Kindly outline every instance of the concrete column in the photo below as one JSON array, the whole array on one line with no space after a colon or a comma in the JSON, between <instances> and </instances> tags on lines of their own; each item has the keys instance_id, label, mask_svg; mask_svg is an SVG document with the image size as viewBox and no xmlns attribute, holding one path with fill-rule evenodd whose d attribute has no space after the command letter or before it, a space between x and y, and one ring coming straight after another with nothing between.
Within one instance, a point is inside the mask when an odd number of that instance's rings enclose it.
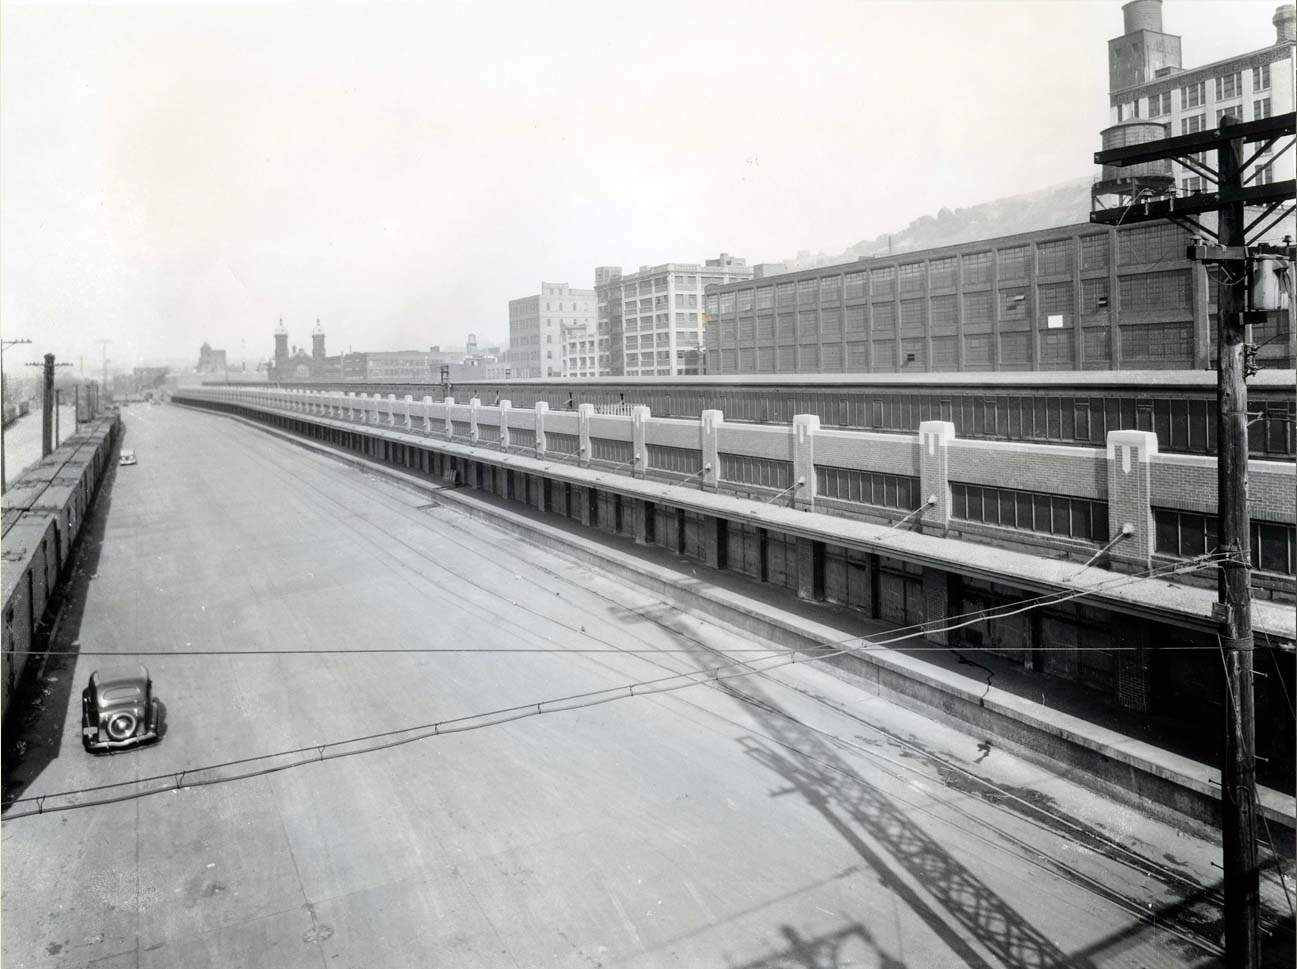
<instances>
[{"instance_id":1,"label":"concrete column","mask_svg":"<svg viewBox=\"0 0 1297 969\"><path fill-rule=\"evenodd\" d=\"M700 419L700 444L703 466L703 472L701 479L703 489L714 491L718 490L720 469L719 450L719 438L720 428L724 421L723 411L711 409L702 411Z\"/></svg>"},{"instance_id":2,"label":"concrete column","mask_svg":"<svg viewBox=\"0 0 1297 969\"><path fill-rule=\"evenodd\" d=\"M589 491L585 486L574 485L572 489L572 501L574 505L575 517L580 524L587 527L591 524L590 517L590 510Z\"/></svg>"},{"instance_id":3,"label":"concrete column","mask_svg":"<svg viewBox=\"0 0 1297 969\"><path fill-rule=\"evenodd\" d=\"M444 432L445 436L449 441L453 436L453 425L451 409L454 403L454 398L448 395L443 402L445 406L444 427Z\"/></svg>"},{"instance_id":4,"label":"concrete column","mask_svg":"<svg viewBox=\"0 0 1297 969\"><path fill-rule=\"evenodd\" d=\"M534 430L536 441L536 456L542 460L545 456L547 447L545 436L545 417L549 408L546 401L538 401L533 404L534 420Z\"/></svg>"},{"instance_id":5,"label":"concrete column","mask_svg":"<svg viewBox=\"0 0 1297 969\"><path fill-rule=\"evenodd\" d=\"M924 620L926 627L924 637L929 642L940 645L948 645L949 635L944 629L949 612L949 577L947 572L941 569L924 567L922 577L922 590L924 610Z\"/></svg>"},{"instance_id":6,"label":"concrete column","mask_svg":"<svg viewBox=\"0 0 1297 969\"><path fill-rule=\"evenodd\" d=\"M404 396L403 406L404 404L404 427L408 429L412 428L412 396L408 394Z\"/></svg>"},{"instance_id":7,"label":"concrete column","mask_svg":"<svg viewBox=\"0 0 1297 969\"><path fill-rule=\"evenodd\" d=\"M369 423L369 395L360 392L357 396L357 407L358 421L361 423Z\"/></svg>"},{"instance_id":8,"label":"concrete column","mask_svg":"<svg viewBox=\"0 0 1297 969\"><path fill-rule=\"evenodd\" d=\"M355 411L354 407L355 401L355 395L351 392L343 392L343 399L342 404L345 417L349 420L355 420Z\"/></svg>"},{"instance_id":9,"label":"concrete column","mask_svg":"<svg viewBox=\"0 0 1297 969\"><path fill-rule=\"evenodd\" d=\"M1146 570L1151 566L1151 558L1155 545L1153 516L1151 506L1151 459L1159 453L1156 433L1144 431L1118 430L1107 434L1107 464L1109 540L1126 535L1110 549L1109 558Z\"/></svg>"},{"instance_id":10,"label":"concrete column","mask_svg":"<svg viewBox=\"0 0 1297 969\"><path fill-rule=\"evenodd\" d=\"M811 539L799 537L796 540L797 572L797 595L799 599L808 600L815 600L815 583L816 551L815 547L818 543Z\"/></svg>"},{"instance_id":11,"label":"concrete column","mask_svg":"<svg viewBox=\"0 0 1297 969\"><path fill-rule=\"evenodd\" d=\"M814 461L814 438L820 427L819 417L815 415L794 415L792 430L793 437L794 477L793 506L805 510L814 510L817 487L817 480Z\"/></svg>"},{"instance_id":12,"label":"concrete column","mask_svg":"<svg viewBox=\"0 0 1297 969\"><path fill-rule=\"evenodd\" d=\"M629 503L629 507L634 519L634 540L636 544L643 545L648 544L648 517L649 513L648 504L644 499L636 498L628 498L623 501Z\"/></svg>"},{"instance_id":13,"label":"concrete column","mask_svg":"<svg viewBox=\"0 0 1297 969\"><path fill-rule=\"evenodd\" d=\"M721 530L721 519L706 514L702 519L700 541L703 561L712 568L720 568L722 557Z\"/></svg>"},{"instance_id":14,"label":"concrete column","mask_svg":"<svg viewBox=\"0 0 1297 969\"><path fill-rule=\"evenodd\" d=\"M590 421L594 411L594 406L589 403L581 403L577 407L579 444L578 451L578 464L583 467L589 467L591 462Z\"/></svg>"},{"instance_id":15,"label":"concrete column","mask_svg":"<svg viewBox=\"0 0 1297 969\"><path fill-rule=\"evenodd\" d=\"M547 508L547 495L548 481L542 476L527 475L528 483L529 497L533 506L539 511L544 512Z\"/></svg>"},{"instance_id":16,"label":"concrete column","mask_svg":"<svg viewBox=\"0 0 1297 969\"><path fill-rule=\"evenodd\" d=\"M397 412L396 403L396 398L394 394L389 394L386 399L387 409L387 422L388 426L396 426L396 416Z\"/></svg>"},{"instance_id":17,"label":"concrete column","mask_svg":"<svg viewBox=\"0 0 1297 969\"><path fill-rule=\"evenodd\" d=\"M469 430L470 442L475 445L479 442L478 415L481 403L479 398L474 397L469 400Z\"/></svg>"},{"instance_id":18,"label":"concrete column","mask_svg":"<svg viewBox=\"0 0 1297 969\"><path fill-rule=\"evenodd\" d=\"M508 420L511 410L511 401L507 400L501 400L498 405L499 417L499 432L500 446L502 450L508 450L510 443L510 433Z\"/></svg>"},{"instance_id":19,"label":"concrete column","mask_svg":"<svg viewBox=\"0 0 1297 969\"><path fill-rule=\"evenodd\" d=\"M433 431L432 414L431 410L432 400L431 396L424 396L422 400L424 408L424 416L422 428L423 432L430 435Z\"/></svg>"},{"instance_id":20,"label":"concrete column","mask_svg":"<svg viewBox=\"0 0 1297 969\"><path fill-rule=\"evenodd\" d=\"M1151 697L1151 651L1149 647L1148 625L1142 620L1134 617L1126 616L1114 628L1117 668L1117 700L1120 706L1141 712L1149 712Z\"/></svg>"},{"instance_id":21,"label":"concrete column","mask_svg":"<svg viewBox=\"0 0 1297 969\"><path fill-rule=\"evenodd\" d=\"M927 504L919 519L921 523L942 531L948 528L952 503L949 479L949 445L955 438L954 423L942 421L925 421L920 424L919 432L920 454L920 502L928 502L935 497L935 504Z\"/></svg>"},{"instance_id":22,"label":"concrete column","mask_svg":"<svg viewBox=\"0 0 1297 969\"><path fill-rule=\"evenodd\" d=\"M650 408L644 405L634 405L631 410L632 432L632 459L631 470L633 477L645 478L647 466L646 439L646 425L651 416Z\"/></svg>"}]
</instances>

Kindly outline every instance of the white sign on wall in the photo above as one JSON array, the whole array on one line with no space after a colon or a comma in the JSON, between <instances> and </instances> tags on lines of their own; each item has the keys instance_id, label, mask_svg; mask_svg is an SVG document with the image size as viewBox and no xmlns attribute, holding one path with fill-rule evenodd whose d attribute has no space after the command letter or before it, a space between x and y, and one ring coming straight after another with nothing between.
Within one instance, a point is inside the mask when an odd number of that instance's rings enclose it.
<instances>
[{"instance_id":1,"label":"white sign on wall","mask_svg":"<svg viewBox=\"0 0 1297 969\"><path fill-rule=\"evenodd\" d=\"M1047 319L1047 327L1051 329L1058 328L1063 328L1064 324L1064 320L1062 315L1049 315Z\"/></svg>"}]
</instances>

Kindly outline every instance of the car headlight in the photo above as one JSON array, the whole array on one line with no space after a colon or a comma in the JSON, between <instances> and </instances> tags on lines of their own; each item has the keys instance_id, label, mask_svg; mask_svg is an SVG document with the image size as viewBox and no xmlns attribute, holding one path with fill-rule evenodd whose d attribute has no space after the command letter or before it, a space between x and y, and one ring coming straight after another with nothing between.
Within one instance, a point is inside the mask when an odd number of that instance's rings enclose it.
<instances>
[{"instance_id":1,"label":"car headlight","mask_svg":"<svg viewBox=\"0 0 1297 969\"><path fill-rule=\"evenodd\" d=\"M110 737L115 740L123 740L133 736L136 729L137 719L131 712L121 712L112 715L107 722L106 729Z\"/></svg>"}]
</instances>

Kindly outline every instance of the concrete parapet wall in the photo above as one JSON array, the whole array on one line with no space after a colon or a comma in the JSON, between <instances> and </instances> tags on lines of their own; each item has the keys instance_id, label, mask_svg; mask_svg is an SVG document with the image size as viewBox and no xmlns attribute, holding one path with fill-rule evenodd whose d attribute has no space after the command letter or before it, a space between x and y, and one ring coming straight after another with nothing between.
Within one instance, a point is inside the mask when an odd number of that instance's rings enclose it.
<instances>
[{"instance_id":1,"label":"concrete parapet wall","mask_svg":"<svg viewBox=\"0 0 1297 969\"><path fill-rule=\"evenodd\" d=\"M0 581L4 597L4 640L0 660L0 714L5 713L28 658L19 652L45 647L52 602L73 555L75 545L104 476L115 460L120 424L116 416L85 424L56 450L12 482L0 502L3 513L4 568Z\"/></svg>"},{"instance_id":2,"label":"concrete parapet wall","mask_svg":"<svg viewBox=\"0 0 1297 969\"><path fill-rule=\"evenodd\" d=\"M788 462L795 467L794 479L805 479L788 501L804 509L869 518L897 519L902 516L837 495L822 500L817 493L816 466L931 479L922 485L924 501L935 494L939 503L922 515L922 527L970 536L987 533L981 522L955 519L945 500L953 482L1107 502L1110 527L1133 526L1134 533L1123 537L1112 557L1129 568L1148 567L1156 542L1152 509L1160 508L1214 515L1216 502L1215 458L1159 454L1151 431L1112 431L1108 449L981 440L959 440L952 430L936 439L940 453L925 453L918 436L824 428L799 416L792 426L728 422L720 411L708 411L699 421L655 418L644 408L631 415L596 414L589 403L572 410L551 411L542 407L501 409L472 403L411 403L411 431L447 438L447 416L474 429L465 439L476 442L476 427L505 421L509 427L535 429L538 455L546 453L545 434L566 434L580 439L576 463L590 467L593 457L590 438L632 443L635 458L623 469L598 460L595 465L635 478L647 471L645 445L701 450L704 467L699 487L742 495L771 495L779 492L756 478L763 466L739 473L752 475L752 480L721 481L719 454ZM1249 465L1252 518L1286 525L1297 521L1294 464L1253 459ZM182 392L198 399L312 414L323 393L233 388L195 388ZM1103 544L1039 532L995 527L995 544L1040 553L1047 548L1086 559ZM354 400L352 423L386 426L406 426L403 418L392 424L385 411L390 403L360 396ZM1292 576L1266 572L1260 579L1273 591L1289 596L1296 587ZM1138 435L1142 467L1134 479L1125 470L1133 453L1124 440L1126 435ZM431 415L428 429L418 417L424 410ZM502 447L493 434L484 446ZM1112 494L1113 482L1121 482L1120 494Z\"/></svg>"},{"instance_id":3,"label":"concrete parapet wall","mask_svg":"<svg viewBox=\"0 0 1297 969\"><path fill-rule=\"evenodd\" d=\"M816 435L816 447L817 463L826 466L873 471L896 475L919 476L919 452L916 438L909 436L864 432L858 432L821 428Z\"/></svg>"},{"instance_id":4,"label":"concrete parapet wall","mask_svg":"<svg viewBox=\"0 0 1297 969\"><path fill-rule=\"evenodd\" d=\"M1105 452L1101 449L968 440L952 442L950 457L951 481L1103 500L1107 494L1107 468Z\"/></svg>"}]
</instances>

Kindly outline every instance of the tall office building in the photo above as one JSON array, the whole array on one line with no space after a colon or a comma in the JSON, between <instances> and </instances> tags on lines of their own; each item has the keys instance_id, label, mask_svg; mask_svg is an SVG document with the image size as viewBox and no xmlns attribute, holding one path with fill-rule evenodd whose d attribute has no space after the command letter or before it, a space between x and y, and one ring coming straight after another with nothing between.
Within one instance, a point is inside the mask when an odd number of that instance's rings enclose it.
<instances>
[{"instance_id":1,"label":"tall office building","mask_svg":"<svg viewBox=\"0 0 1297 969\"><path fill-rule=\"evenodd\" d=\"M626 376L666 376L695 375L704 372L703 349L703 287L752 279L752 270L744 260L722 253L717 259L709 259L703 264L670 263L652 267L642 266L640 271L621 277L622 300L624 372Z\"/></svg>"},{"instance_id":2,"label":"tall office building","mask_svg":"<svg viewBox=\"0 0 1297 969\"><path fill-rule=\"evenodd\" d=\"M564 351L563 336L565 327L577 331L584 326L592 333L596 330L595 290L574 289L566 283L542 282L539 294L509 301L509 339L508 362L512 377L560 377L564 375Z\"/></svg>"}]
</instances>

